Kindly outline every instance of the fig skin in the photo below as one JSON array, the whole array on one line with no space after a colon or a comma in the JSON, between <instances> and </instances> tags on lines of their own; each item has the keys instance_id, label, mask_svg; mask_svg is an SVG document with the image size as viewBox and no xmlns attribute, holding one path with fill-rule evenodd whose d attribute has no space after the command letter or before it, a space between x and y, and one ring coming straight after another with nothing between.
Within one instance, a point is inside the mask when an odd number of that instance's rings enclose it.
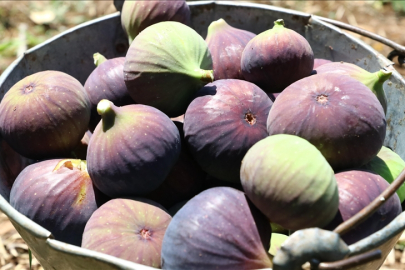
<instances>
[{"instance_id":1,"label":"fig skin","mask_svg":"<svg viewBox=\"0 0 405 270\"><path fill-rule=\"evenodd\" d=\"M16 151L20 154L28 158L35 159L46 159L58 157L69 157L71 152L79 143L87 129L90 117L90 104L89 99L83 87L78 80L65 73L57 71L42 71L26 77L15 84L5 95L0 104L0 132L5 141Z\"/></svg>"},{"instance_id":2,"label":"fig skin","mask_svg":"<svg viewBox=\"0 0 405 270\"><path fill-rule=\"evenodd\" d=\"M191 23L191 13L188 5L185 0L170 1L166 0L153 1L147 0L149 1L125 1L121 11L121 23L125 33L127 34L130 44L139 33L149 26L164 21L176 21L188 25Z\"/></svg>"},{"instance_id":3,"label":"fig skin","mask_svg":"<svg viewBox=\"0 0 405 270\"><path fill-rule=\"evenodd\" d=\"M176 127L170 119L160 111L152 107L138 104L116 107L111 101L103 100L98 103L98 112L102 115L102 119L96 128L90 140L87 153L88 170L95 186L111 198L117 198L123 196L139 196L144 195L154 190L163 182L178 159L181 148L180 136Z\"/></svg>"},{"instance_id":4,"label":"fig skin","mask_svg":"<svg viewBox=\"0 0 405 270\"><path fill-rule=\"evenodd\" d=\"M314 70L320 66L328 63L332 63L332 61L325 59L318 58L314 58L314 64L313 68Z\"/></svg>"},{"instance_id":5,"label":"fig skin","mask_svg":"<svg viewBox=\"0 0 405 270\"><path fill-rule=\"evenodd\" d=\"M257 85L266 92L273 93L281 92L289 85L298 80L310 75L313 69L314 59L313 52L308 42L303 36L292 30L284 27L284 22L282 19L275 21L275 26L271 29L261 33L255 37L248 43L243 51L241 61L241 68L244 79Z\"/></svg>"},{"instance_id":6,"label":"fig skin","mask_svg":"<svg viewBox=\"0 0 405 270\"><path fill-rule=\"evenodd\" d=\"M255 205L270 221L290 230L297 230L305 228L326 226L333 218L338 210L339 197L333 170L319 151L307 141L297 136L284 134L270 136L260 141L250 148L243 159L241 169L241 182L246 195Z\"/></svg>"},{"instance_id":7,"label":"fig skin","mask_svg":"<svg viewBox=\"0 0 405 270\"><path fill-rule=\"evenodd\" d=\"M12 185L19 174L23 169L29 165L34 163L34 160L28 159L22 156L16 152L0 137L0 195L9 203L9 198Z\"/></svg>"},{"instance_id":8,"label":"fig skin","mask_svg":"<svg viewBox=\"0 0 405 270\"><path fill-rule=\"evenodd\" d=\"M272 267L267 252L270 242L271 228L266 218L248 201L243 192L227 187L217 187L202 192L187 202L174 216L167 229L163 239L162 248L162 269L259 269Z\"/></svg>"},{"instance_id":9,"label":"fig skin","mask_svg":"<svg viewBox=\"0 0 405 270\"><path fill-rule=\"evenodd\" d=\"M171 220L171 216L164 211L154 205L138 201L127 199L113 199L108 202L95 211L87 223L83 235L82 247L99 252L137 263L157 268L161 268L161 249L163 237L167 227Z\"/></svg>"},{"instance_id":10,"label":"fig skin","mask_svg":"<svg viewBox=\"0 0 405 270\"><path fill-rule=\"evenodd\" d=\"M193 29L183 24L177 22L167 21L152 25L140 33L131 44L125 59L124 70L124 78L128 91L136 103L147 105L157 108L170 117L176 117L184 114L187 108L197 91L206 84L213 81L212 59L207 45L202 37Z\"/></svg>"},{"instance_id":11,"label":"fig skin","mask_svg":"<svg viewBox=\"0 0 405 270\"><path fill-rule=\"evenodd\" d=\"M89 76L85 82L84 87L89 97L91 104L91 114L89 126L89 130L93 131L101 119L101 117L97 112L97 103L103 99L107 99L114 103L117 106L123 106L135 103L129 94L125 84L123 70L125 59L125 57L119 57L111 59L106 59L102 56L96 53L94 56L96 64L96 67Z\"/></svg>"},{"instance_id":12,"label":"fig skin","mask_svg":"<svg viewBox=\"0 0 405 270\"><path fill-rule=\"evenodd\" d=\"M55 239L78 246L81 244L82 236L86 223L99 204L94 187L86 169L86 165L84 161L72 159L52 159L33 164L27 167L20 173L11 189L10 200L10 204L18 211L51 232Z\"/></svg>"},{"instance_id":13,"label":"fig skin","mask_svg":"<svg viewBox=\"0 0 405 270\"><path fill-rule=\"evenodd\" d=\"M220 19L211 23L208 28L207 36L205 40L207 43L212 57L213 63L214 76L215 80L224 79L239 79L243 80L244 78L242 74L240 63L243 50L250 40L256 36L254 33L233 27L226 23L225 19Z\"/></svg>"},{"instance_id":14,"label":"fig skin","mask_svg":"<svg viewBox=\"0 0 405 270\"><path fill-rule=\"evenodd\" d=\"M386 129L386 121L382 106L374 95L365 85L350 77L336 74L318 74L300 80L286 88L277 98L273 105L268 117L267 126L270 135L281 134L291 134L304 138L318 148L334 170L341 170L359 167L370 161L375 156L381 148L385 137Z\"/></svg>"},{"instance_id":15,"label":"fig skin","mask_svg":"<svg viewBox=\"0 0 405 270\"><path fill-rule=\"evenodd\" d=\"M345 221L360 211L368 205L384 191L389 185L387 181L377 174L370 171L360 170L349 170L340 172L335 174L339 191L339 210L334 219L324 228L332 230ZM360 224L340 237L349 245L354 243L366 237L383 228L402 212L401 204L398 195L395 193L368 218Z\"/></svg>"},{"instance_id":16,"label":"fig skin","mask_svg":"<svg viewBox=\"0 0 405 270\"><path fill-rule=\"evenodd\" d=\"M234 79L226 79L224 80L218 80L206 85L197 93L197 97L190 104L185 114L184 125L184 133L188 148L194 158L203 170L210 175L220 180L240 183L240 168L241 162L248 149L258 141L268 136L266 125L267 118L272 102L265 92L255 85L246 81Z\"/></svg>"},{"instance_id":17,"label":"fig skin","mask_svg":"<svg viewBox=\"0 0 405 270\"><path fill-rule=\"evenodd\" d=\"M388 183L392 183L400 174L405 167L405 162L400 156L390 149L384 146L383 145L381 149L378 153L371 161L361 167L362 169L371 171L377 174L384 178ZM405 183L403 183L397 190L396 192L400 199L401 203L405 201Z\"/></svg>"},{"instance_id":18,"label":"fig skin","mask_svg":"<svg viewBox=\"0 0 405 270\"><path fill-rule=\"evenodd\" d=\"M386 95L383 89L383 83L390 78L392 72L382 69L376 72L372 73L369 72L354 64L343 62L331 62L316 68L316 74L334 73L336 74L347 75L359 81L364 84L374 93L384 109L385 115L387 111L387 100Z\"/></svg>"},{"instance_id":19,"label":"fig skin","mask_svg":"<svg viewBox=\"0 0 405 270\"><path fill-rule=\"evenodd\" d=\"M190 199L203 190L203 184L207 173L204 172L193 158L187 148L186 142L184 140L183 123L179 121L175 121L172 119L177 128L178 128L181 140L181 151L178 160L173 166L169 174L160 186L155 190L144 196L161 204L168 209L176 203L182 201Z\"/></svg>"}]
</instances>

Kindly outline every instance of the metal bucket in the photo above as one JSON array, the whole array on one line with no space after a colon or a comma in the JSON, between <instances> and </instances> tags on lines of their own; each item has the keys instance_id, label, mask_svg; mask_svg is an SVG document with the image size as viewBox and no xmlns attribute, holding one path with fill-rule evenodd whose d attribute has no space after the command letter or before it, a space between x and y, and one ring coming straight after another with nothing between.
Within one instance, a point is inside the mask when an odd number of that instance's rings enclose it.
<instances>
[{"instance_id":1,"label":"metal bucket","mask_svg":"<svg viewBox=\"0 0 405 270\"><path fill-rule=\"evenodd\" d=\"M213 21L223 18L232 26L250 31L257 34L273 27L275 20L282 18L285 22L286 27L295 30L308 40L317 58L324 58L336 61L343 61L353 63L369 71L374 72L392 63L365 43L343 32L337 28L305 13L265 5L248 3L239 3L231 1L197 1L188 3L192 13L192 27L205 38L209 24ZM128 45L127 39L121 27L120 14L116 13L80 25L68 30L45 42L27 51L10 65L0 78L0 100L8 89L24 77L43 70L59 70L71 75L76 78L83 84L94 68L92 54L98 52L109 58L125 56ZM155 269L96 252L70 245L53 239L51 233L18 212L9 205L5 199L0 196L0 210L6 214L41 264L46 269L107 269ZM384 85L388 101L387 120L387 132L384 145L389 146L405 160L405 115L403 105L405 101L405 82L401 75L392 68L393 72L392 76ZM382 259L353 269L369 270L378 269L403 230L405 225L396 219L390 225L395 228L390 230L391 234L381 233L388 241L378 246L382 251Z\"/></svg>"}]
</instances>

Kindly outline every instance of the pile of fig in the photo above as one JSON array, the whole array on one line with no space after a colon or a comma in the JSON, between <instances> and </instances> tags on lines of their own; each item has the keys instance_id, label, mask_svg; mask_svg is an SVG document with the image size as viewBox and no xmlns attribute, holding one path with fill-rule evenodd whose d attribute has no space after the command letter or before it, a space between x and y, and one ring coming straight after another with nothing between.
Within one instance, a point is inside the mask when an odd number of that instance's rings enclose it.
<instances>
[{"instance_id":1,"label":"pile of fig","mask_svg":"<svg viewBox=\"0 0 405 270\"><path fill-rule=\"evenodd\" d=\"M382 83L392 74L385 70L371 73L353 64L316 58L307 40L278 19L273 28L261 33L253 33L231 26L222 18L212 22L204 39L190 25L190 9L185 1L126 1L121 12L122 25L131 43L125 58L107 59L93 51L96 66L84 85L70 75L59 71L45 70L23 78L8 90L0 104L0 194L17 210L50 231L57 240L153 267L167 269L259 269L272 267L272 259L284 240L295 231L314 227L331 230L360 211L383 192L405 167L405 162L392 150L383 145L387 127L385 115L388 106ZM402 212L401 204L405 198L404 184L382 207L342 240L347 244L354 243L382 228Z\"/></svg>"}]
</instances>

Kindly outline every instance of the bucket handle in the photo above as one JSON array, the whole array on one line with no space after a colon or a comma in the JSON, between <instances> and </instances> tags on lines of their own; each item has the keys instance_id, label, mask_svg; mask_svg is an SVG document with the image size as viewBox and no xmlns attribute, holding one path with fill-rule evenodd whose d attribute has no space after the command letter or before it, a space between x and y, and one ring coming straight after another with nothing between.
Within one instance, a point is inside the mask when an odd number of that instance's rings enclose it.
<instances>
[{"instance_id":1,"label":"bucket handle","mask_svg":"<svg viewBox=\"0 0 405 270\"><path fill-rule=\"evenodd\" d=\"M312 17L327 23L334 25L338 27L358 34L377 41L394 49L394 50L389 53L387 57L392 62L395 56L399 57L396 59L401 67L405 62L405 47L399 44L381 36L374 33L361 28L357 27L338 21L320 16L312 15Z\"/></svg>"}]
</instances>

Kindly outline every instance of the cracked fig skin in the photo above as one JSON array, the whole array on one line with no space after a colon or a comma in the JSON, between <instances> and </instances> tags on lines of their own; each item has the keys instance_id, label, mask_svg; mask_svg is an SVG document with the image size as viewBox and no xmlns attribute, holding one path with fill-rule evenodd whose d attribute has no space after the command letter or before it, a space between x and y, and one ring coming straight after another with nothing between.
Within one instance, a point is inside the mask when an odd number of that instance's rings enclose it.
<instances>
[{"instance_id":1,"label":"cracked fig skin","mask_svg":"<svg viewBox=\"0 0 405 270\"><path fill-rule=\"evenodd\" d=\"M87 156L88 170L94 184L101 191L112 198L123 196L132 196L143 195L155 189L163 182L178 159L181 148L180 136L177 128L169 117L153 107L137 104L118 107L108 100L100 100L97 109L102 118L95 130L89 142Z\"/></svg>"},{"instance_id":2,"label":"cracked fig skin","mask_svg":"<svg viewBox=\"0 0 405 270\"><path fill-rule=\"evenodd\" d=\"M206 84L213 81L212 59L207 45L203 38L193 29L179 22L166 21L155 24L147 28L136 37L128 50L124 66L124 79L129 93L136 103L147 105L157 108L170 117L176 117L184 114L189 104L198 90Z\"/></svg>"}]
</instances>

